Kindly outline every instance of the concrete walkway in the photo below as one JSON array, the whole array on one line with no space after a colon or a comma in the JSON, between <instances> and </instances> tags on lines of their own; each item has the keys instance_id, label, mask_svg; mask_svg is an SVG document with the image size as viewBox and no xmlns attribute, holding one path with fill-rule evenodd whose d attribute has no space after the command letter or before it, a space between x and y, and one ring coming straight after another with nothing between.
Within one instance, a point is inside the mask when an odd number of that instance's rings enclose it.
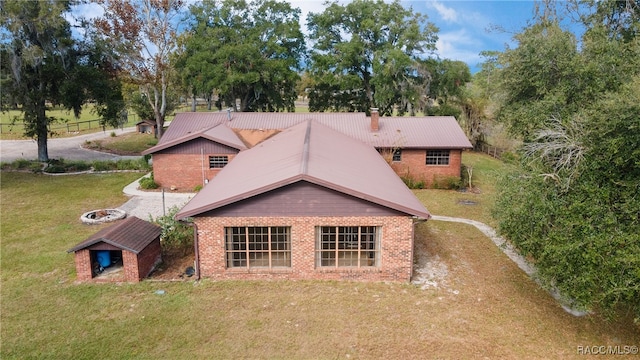
<instances>
[{"instance_id":1,"label":"concrete walkway","mask_svg":"<svg viewBox=\"0 0 640 360\"><path fill-rule=\"evenodd\" d=\"M128 215L135 216L144 220L149 220L152 216L154 219L167 213L174 205L181 209L196 193L179 193L167 191L142 191L138 189L140 178L128 185L123 190L124 194L132 198L118 209L126 211ZM147 177L151 174L148 174L142 177Z\"/></svg>"}]
</instances>

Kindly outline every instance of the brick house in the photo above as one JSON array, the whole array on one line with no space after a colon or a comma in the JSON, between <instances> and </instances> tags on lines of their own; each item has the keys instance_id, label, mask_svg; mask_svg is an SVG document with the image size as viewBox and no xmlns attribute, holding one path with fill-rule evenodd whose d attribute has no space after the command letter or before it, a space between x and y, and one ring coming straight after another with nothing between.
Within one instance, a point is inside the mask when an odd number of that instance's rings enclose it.
<instances>
[{"instance_id":1,"label":"brick house","mask_svg":"<svg viewBox=\"0 0 640 360\"><path fill-rule=\"evenodd\" d=\"M453 116L433 117L380 117L377 111L373 110L369 118L363 113L233 113L229 112L199 113L178 113L163 137L156 146L142 153L153 154L154 179L160 186L187 189L206 184L239 152L252 147L286 129L309 120L320 123L347 136L344 141L358 141L373 147L379 151L399 176L422 182L428 187L439 181L460 177L462 150L473 147Z\"/></svg>"},{"instance_id":2,"label":"brick house","mask_svg":"<svg viewBox=\"0 0 640 360\"><path fill-rule=\"evenodd\" d=\"M409 281L412 276L414 223L429 219L429 213L374 148L314 120L308 120L287 128L239 154L218 174L176 215L177 219L193 218L196 230L196 275L218 279L335 279Z\"/></svg>"},{"instance_id":3,"label":"brick house","mask_svg":"<svg viewBox=\"0 0 640 360\"><path fill-rule=\"evenodd\" d=\"M137 282L149 275L156 265L161 262L160 227L136 217L129 217L99 231L74 247L68 250L68 254L74 252L77 276L77 280L84 282L90 281L103 282Z\"/></svg>"}]
</instances>

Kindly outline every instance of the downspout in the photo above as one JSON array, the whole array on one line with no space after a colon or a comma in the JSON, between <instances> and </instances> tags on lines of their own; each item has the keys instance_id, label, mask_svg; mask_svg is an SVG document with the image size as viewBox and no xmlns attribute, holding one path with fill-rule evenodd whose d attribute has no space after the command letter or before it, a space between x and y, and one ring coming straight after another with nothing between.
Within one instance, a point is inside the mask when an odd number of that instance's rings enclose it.
<instances>
[{"instance_id":1,"label":"downspout","mask_svg":"<svg viewBox=\"0 0 640 360\"><path fill-rule=\"evenodd\" d=\"M194 231L194 247L195 257L194 261L196 281L197 281L201 279L200 267L199 254L199 244L198 231L197 224L194 222L188 222L181 220L178 221L180 222L188 226L189 226L193 227Z\"/></svg>"},{"instance_id":2,"label":"downspout","mask_svg":"<svg viewBox=\"0 0 640 360\"><path fill-rule=\"evenodd\" d=\"M204 151L202 146L201 148L201 163L202 181L202 186L204 187L206 183L205 170L204 163L205 165L204 158Z\"/></svg>"}]
</instances>

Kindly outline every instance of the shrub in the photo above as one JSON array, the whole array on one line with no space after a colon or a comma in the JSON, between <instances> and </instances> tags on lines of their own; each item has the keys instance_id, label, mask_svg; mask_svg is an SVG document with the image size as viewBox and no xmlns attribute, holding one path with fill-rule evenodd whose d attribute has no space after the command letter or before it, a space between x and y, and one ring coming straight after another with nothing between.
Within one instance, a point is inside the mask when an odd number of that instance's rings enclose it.
<instances>
[{"instance_id":1,"label":"shrub","mask_svg":"<svg viewBox=\"0 0 640 360\"><path fill-rule=\"evenodd\" d=\"M155 220L151 219L154 222L158 224L162 228L161 237L161 242L162 250L165 255L168 252L177 250L185 254L193 250L194 238L193 228L183 222L175 220L174 217L178 212L180 208L176 206L172 206L164 216L157 217ZM187 219L186 222L191 223L193 219Z\"/></svg>"},{"instance_id":2,"label":"shrub","mask_svg":"<svg viewBox=\"0 0 640 360\"><path fill-rule=\"evenodd\" d=\"M116 137L117 136L115 132L113 130L110 134L111 137Z\"/></svg>"},{"instance_id":3,"label":"shrub","mask_svg":"<svg viewBox=\"0 0 640 360\"><path fill-rule=\"evenodd\" d=\"M141 189L156 189L160 186L154 181L153 174L152 172L150 177L145 177L139 180L139 184Z\"/></svg>"},{"instance_id":4,"label":"shrub","mask_svg":"<svg viewBox=\"0 0 640 360\"><path fill-rule=\"evenodd\" d=\"M200 192L198 191L202 190L203 186L201 185L196 185L193 190L195 192Z\"/></svg>"},{"instance_id":5,"label":"shrub","mask_svg":"<svg viewBox=\"0 0 640 360\"><path fill-rule=\"evenodd\" d=\"M43 170L47 173L60 173L77 172L89 170L92 166L88 163L83 161L66 161L62 158L58 160L56 159L50 159L47 167Z\"/></svg>"},{"instance_id":6,"label":"shrub","mask_svg":"<svg viewBox=\"0 0 640 360\"><path fill-rule=\"evenodd\" d=\"M94 169L94 171L106 171L115 170L116 168L115 163L112 161L96 160L92 162L92 165Z\"/></svg>"},{"instance_id":7,"label":"shrub","mask_svg":"<svg viewBox=\"0 0 640 360\"><path fill-rule=\"evenodd\" d=\"M462 188L462 183L461 179L457 177L448 176L442 177L444 176L434 176L433 185L431 186L435 189L456 190Z\"/></svg>"}]
</instances>

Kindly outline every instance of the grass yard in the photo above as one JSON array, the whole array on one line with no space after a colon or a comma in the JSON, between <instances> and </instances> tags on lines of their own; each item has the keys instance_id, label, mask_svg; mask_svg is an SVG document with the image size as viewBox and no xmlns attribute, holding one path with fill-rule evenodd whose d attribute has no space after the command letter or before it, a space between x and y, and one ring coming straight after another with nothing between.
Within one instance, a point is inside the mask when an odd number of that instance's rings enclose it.
<instances>
[{"instance_id":1,"label":"grass yard","mask_svg":"<svg viewBox=\"0 0 640 360\"><path fill-rule=\"evenodd\" d=\"M100 228L82 225L78 218L84 212L92 209L119 206L127 200L120 190L140 174L85 175L56 177L23 173L2 173L0 178L1 292L0 359L46 358L57 359L174 359L249 358L315 359L508 358L582 358L577 351L577 346L640 345L640 330L627 319L605 324L595 316L576 318L564 312L552 298L521 271L488 239L471 226L433 221L420 224L416 230L416 250L441 263L444 270L437 286L424 289L411 284L302 281L200 281L168 282L146 281L139 284L76 284L73 255L65 251ZM465 154L464 164L473 163L481 193L474 194L440 190L422 190L417 193L433 214L467 217L490 223L484 208L491 204L492 170L501 164L483 155ZM461 205L457 201L469 198L479 205Z\"/></svg>"},{"instance_id":2,"label":"grass yard","mask_svg":"<svg viewBox=\"0 0 640 360\"><path fill-rule=\"evenodd\" d=\"M132 133L127 133L85 143L83 147L99 151L107 152L122 155L140 155L141 152L157 144L158 140L151 134L143 134L134 132Z\"/></svg>"}]
</instances>

